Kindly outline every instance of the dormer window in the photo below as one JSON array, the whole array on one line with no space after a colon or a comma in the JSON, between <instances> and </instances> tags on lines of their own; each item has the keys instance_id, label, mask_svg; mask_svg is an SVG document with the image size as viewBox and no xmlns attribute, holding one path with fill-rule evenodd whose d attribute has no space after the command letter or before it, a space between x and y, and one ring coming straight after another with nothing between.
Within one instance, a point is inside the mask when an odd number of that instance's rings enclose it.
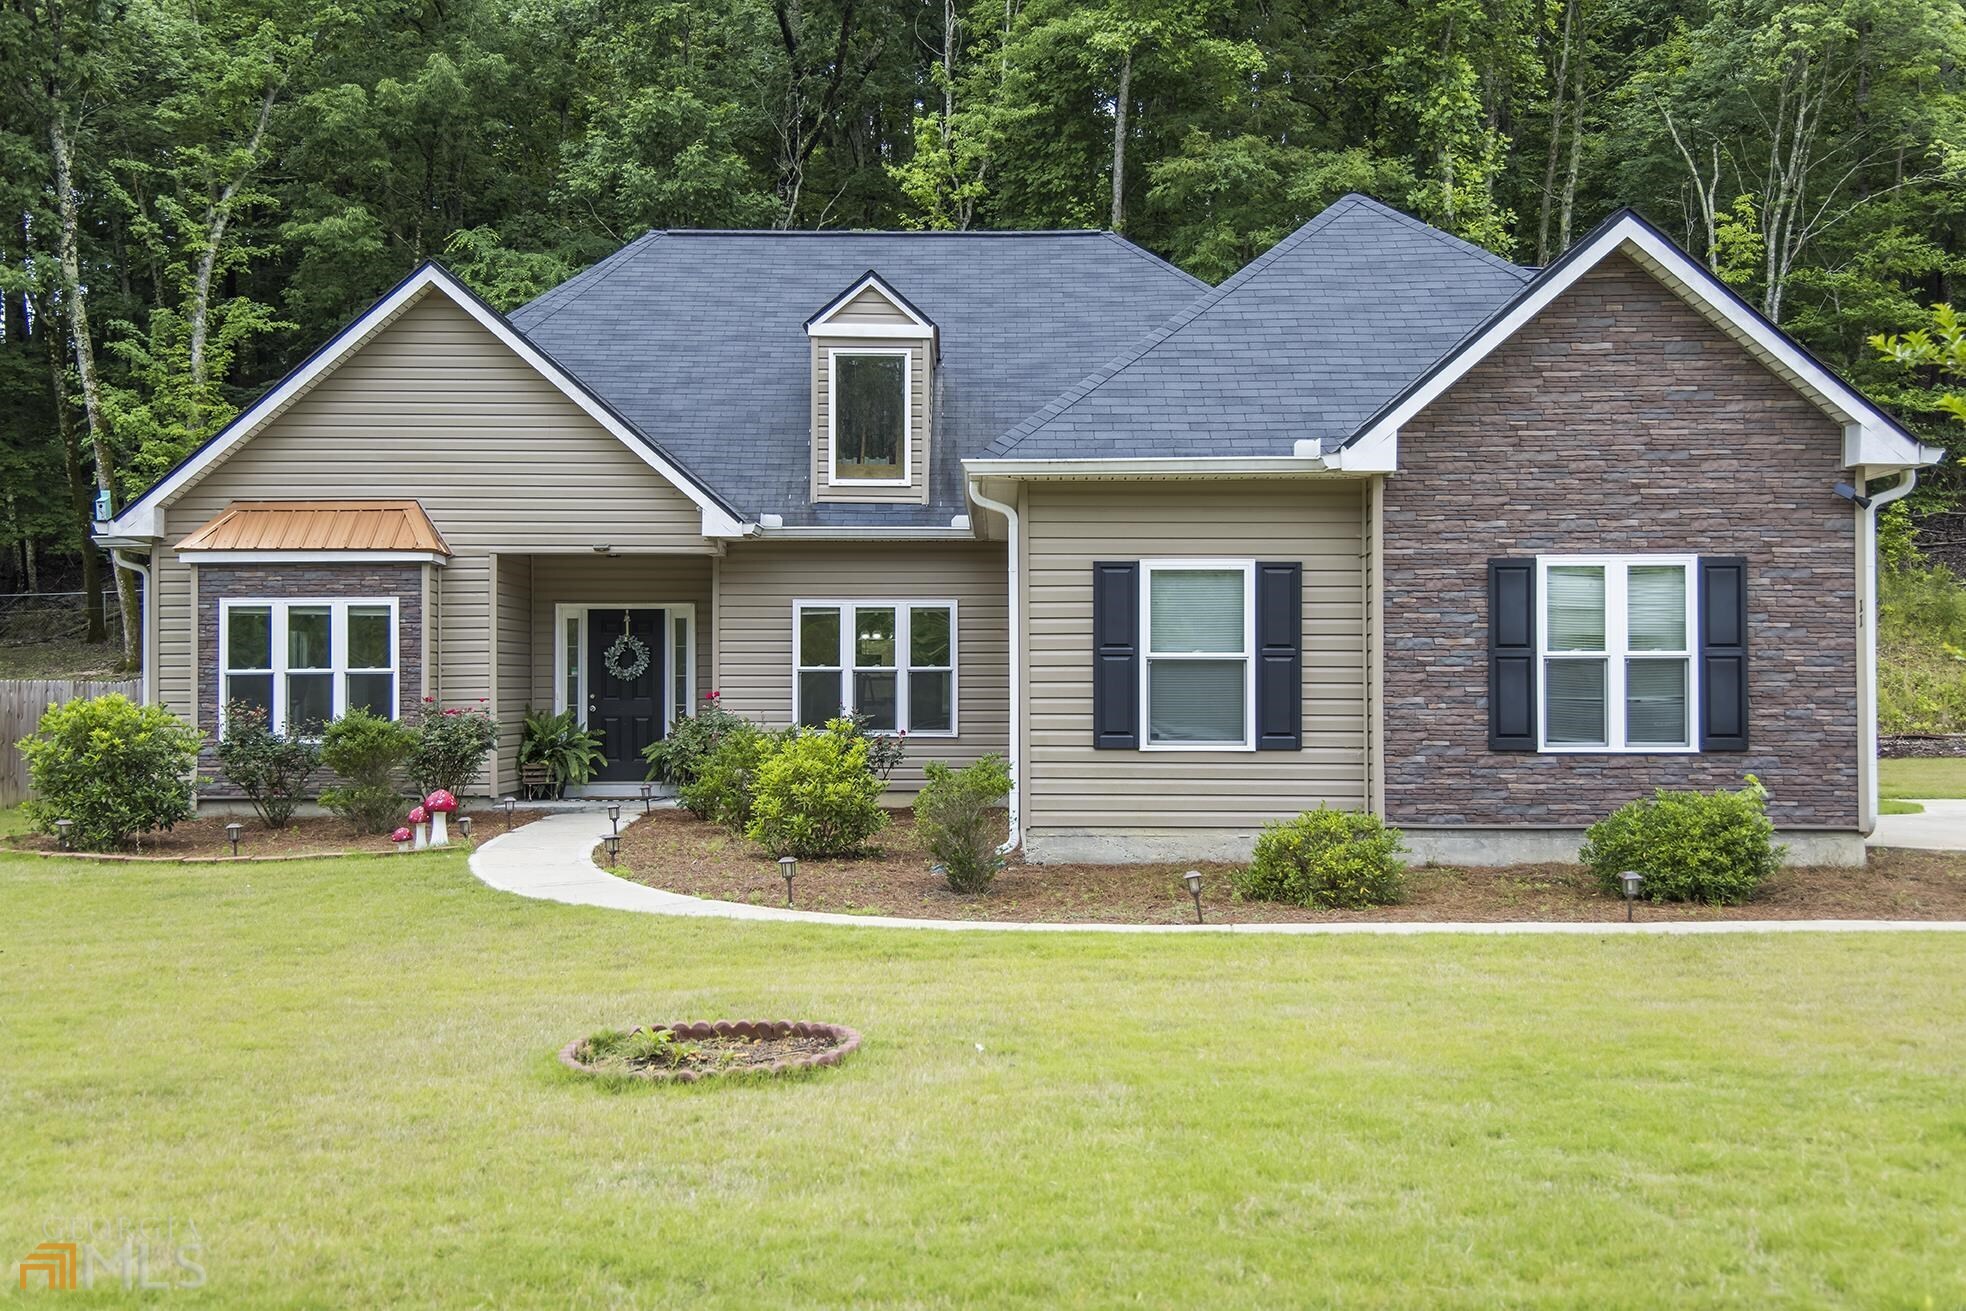
<instances>
[{"instance_id":1,"label":"dormer window","mask_svg":"<svg viewBox=\"0 0 1966 1311\"><path fill-rule=\"evenodd\" d=\"M908 438L911 414L910 375L911 350L903 349L829 350L832 404L830 408L831 480L835 485L852 482L905 484L909 481Z\"/></svg>"},{"instance_id":2,"label":"dormer window","mask_svg":"<svg viewBox=\"0 0 1966 1311\"><path fill-rule=\"evenodd\" d=\"M935 324L871 270L837 296L806 323L812 358L812 496L815 502L927 503L935 372L939 342Z\"/></svg>"}]
</instances>

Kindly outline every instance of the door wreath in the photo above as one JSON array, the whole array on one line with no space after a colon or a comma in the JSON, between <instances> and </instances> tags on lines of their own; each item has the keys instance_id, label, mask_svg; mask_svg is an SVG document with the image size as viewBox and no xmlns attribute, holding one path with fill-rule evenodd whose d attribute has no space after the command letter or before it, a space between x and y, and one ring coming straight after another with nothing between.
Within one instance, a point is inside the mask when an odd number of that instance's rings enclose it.
<instances>
[{"instance_id":1,"label":"door wreath","mask_svg":"<svg viewBox=\"0 0 1966 1311\"><path fill-rule=\"evenodd\" d=\"M604 653L603 664L608 675L625 682L634 682L649 668L651 657L649 645L625 630ZM628 613L623 611L624 631L628 622Z\"/></svg>"}]
</instances>

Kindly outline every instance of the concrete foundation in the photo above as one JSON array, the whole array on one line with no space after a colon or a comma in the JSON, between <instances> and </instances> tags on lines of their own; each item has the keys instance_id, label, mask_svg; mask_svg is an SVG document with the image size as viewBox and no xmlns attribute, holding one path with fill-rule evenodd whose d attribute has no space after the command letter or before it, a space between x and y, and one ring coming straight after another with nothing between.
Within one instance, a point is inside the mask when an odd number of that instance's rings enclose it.
<instances>
[{"instance_id":1,"label":"concrete foundation","mask_svg":"<svg viewBox=\"0 0 1966 1311\"><path fill-rule=\"evenodd\" d=\"M1254 830L1139 829L1124 831L1042 829L1025 832L1025 858L1033 864L1095 863L1104 864L1140 864L1191 861L1241 862L1250 858L1258 832ZM1412 864L1432 863L1481 867L1576 862L1584 835L1584 828L1472 827L1410 827L1402 830ZM1788 865L1862 867L1866 862L1865 836L1853 830L1794 830L1777 833L1776 840L1788 846Z\"/></svg>"}]
</instances>

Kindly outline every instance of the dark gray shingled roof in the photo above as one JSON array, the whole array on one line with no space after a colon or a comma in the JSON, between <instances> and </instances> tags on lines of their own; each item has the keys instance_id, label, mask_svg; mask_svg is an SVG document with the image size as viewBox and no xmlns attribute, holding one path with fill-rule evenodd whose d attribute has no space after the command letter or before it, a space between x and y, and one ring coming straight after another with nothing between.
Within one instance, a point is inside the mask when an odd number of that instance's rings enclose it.
<instances>
[{"instance_id":1,"label":"dark gray shingled roof","mask_svg":"<svg viewBox=\"0 0 1966 1311\"><path fill-rule=\"evenodd\" d=\"M1319 439L1331 450L1523 287L1533 273L1363 196L1348 195L1147 337L1132 352L1092 374L993 443L985 458L1066 459L1290 455L1297 440Z\"/></svg>"},{"instance_id":2,"label":"dark gray shingled roof","mask_svg":"<svg viewBox=\"0 0 1966 1311\"><path fill-rule=\"evenodd\" d=\"M967 509L960 460L981 454L990 442L1208 290L1205 285L1113 234L1099 232L947 233L658 231L648 234L510 315L517 329L691 474L747 517L778 512L788 524L944 526ZM809 317L872 269L939 327L940 343L929 506L811 504L809 496Z\"/></svg>"}]
</instances>

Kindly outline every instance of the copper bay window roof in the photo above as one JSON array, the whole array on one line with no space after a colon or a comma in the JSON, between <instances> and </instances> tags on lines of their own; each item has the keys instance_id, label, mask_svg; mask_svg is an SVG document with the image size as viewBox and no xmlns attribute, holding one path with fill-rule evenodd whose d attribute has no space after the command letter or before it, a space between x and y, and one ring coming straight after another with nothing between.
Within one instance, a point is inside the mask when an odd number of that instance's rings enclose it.
<instances>
[{"instance_id":1,"label":"copper bay window roof","mask_svg":"<svg viewBox=\"0 0 1966 1311\"><path fill-rule=\"evenodd\" d=\"M447 544L416 500L300 500L236 501L175 545L178 552L378 553L450 556Z\"/></svg>"}]
</instances>

